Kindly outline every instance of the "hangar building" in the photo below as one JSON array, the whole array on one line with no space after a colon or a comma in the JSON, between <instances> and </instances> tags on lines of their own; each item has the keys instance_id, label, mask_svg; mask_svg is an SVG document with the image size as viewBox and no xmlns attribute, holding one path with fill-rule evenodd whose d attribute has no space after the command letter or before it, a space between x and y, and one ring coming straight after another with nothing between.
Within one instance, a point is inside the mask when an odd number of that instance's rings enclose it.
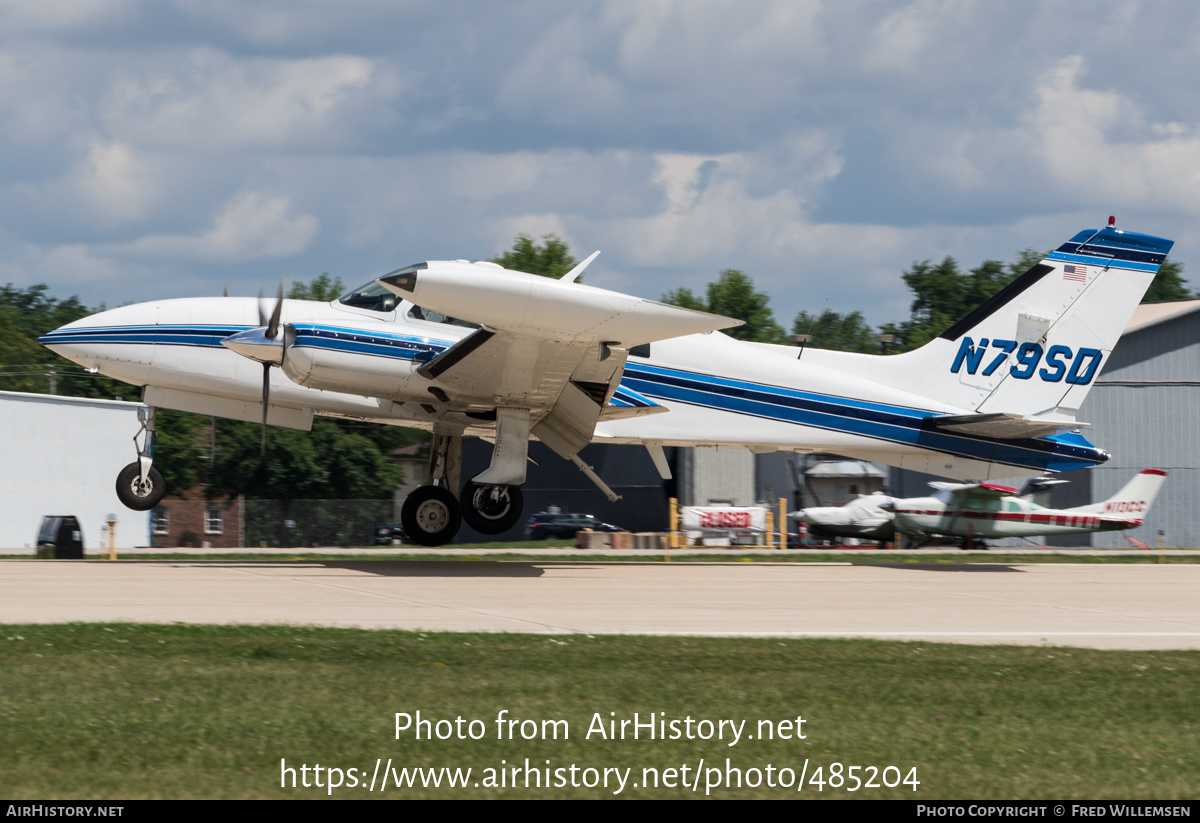
<instances>
[{"instance_id":1,"label":"hangar building","mask_svg":"<svg viewBox=\"0 0 1200 823\"><path fill-rule=\"evenodd\" d=\"M139 428L137 416L138 403L0 391L0 449L4 470L0 475L0 550L34 548L42 518L48 515L74 515L82 526L85 551L94 551L100 546L108 513L117 515L116 546L121 549L147 545L149 540L149 513L129 510L120 503L115 492L115 476L137 456L132 438Z\"/></svg>"},{"instance_id":2,"label":"hangar building","mask_svg":"<svg viewBox=\"0 0 1200 823\"><path fill-rule=\"evenodd\" d=\"M1061 476L1072 481L1053 490L1051 506L1074 506L1110 497L1142 468L1161 468L1169 474L1142 527L1131 531L1058 537L1054 542L1059 545L1129 548L1125 535L1155 547L1161 529L1166 547L1200 548L1200 515L1196 509L1200 494L1200 299L1143 304L1139 306L1079 412L1079 419L1092 424L1083 434L1113 456L1107 464L1089 470L1065 473Z\"/></svg>"}]
</instances>

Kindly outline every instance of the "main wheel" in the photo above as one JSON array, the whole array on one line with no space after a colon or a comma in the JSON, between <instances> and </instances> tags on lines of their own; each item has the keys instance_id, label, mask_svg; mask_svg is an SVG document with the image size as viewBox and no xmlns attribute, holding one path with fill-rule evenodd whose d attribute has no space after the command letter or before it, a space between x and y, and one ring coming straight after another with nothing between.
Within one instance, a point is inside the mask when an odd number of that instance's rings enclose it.
<instances>
[{"instance_id":1,"label":"main wheel","mask_svg":"<svg viewBox=\"0 0 1200 823\"><path fill-rule=\"evenodd\" d=\"M401 522L406 534L413 542L427 546L439 546L453 539L462 523L458 501L450 492L442 487L422 486L410 493L403 504L401 512Z\"/></svg>"},{"instance_id":2,"label":"main wheel","mask_svg":"<svg viewBox=\"0 0 1200 823\"><path fill-rule=\"evenodd\" d=\"M484 534L491 535L499 534L514 527L520 519L523 511L523 497L520 488L515 486L485 486L468 481L464 486L459 498L463 520L472 528Z\"/></svg>"},{"instance_id":3,"label":"main wheel","mask_svg":"<svg viewBox=\"0 0 1200 823\"><path fill-rule=\"evenodd\" d=\"M121 504L135 511L148 511L160 503L165 493L165 482L160 472L151 465L144 483L140 481L140 463L134 462L122 469L116 481L116 492Z\"/></svg>"}]
</instances>

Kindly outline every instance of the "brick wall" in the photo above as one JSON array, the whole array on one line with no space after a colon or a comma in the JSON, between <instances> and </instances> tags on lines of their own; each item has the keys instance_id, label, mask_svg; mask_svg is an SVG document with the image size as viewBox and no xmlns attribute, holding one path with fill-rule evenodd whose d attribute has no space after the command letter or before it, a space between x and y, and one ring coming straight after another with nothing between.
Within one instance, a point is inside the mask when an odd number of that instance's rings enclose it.
<instances>
[{"instance_id":1,"label":"brick wall","mask_svg":"<svg viewBox=\"0 0 1200 823\"><path fill-rule=\"evenodd\" d=\"M225 499L210 501L204 498L203 488L199 487L189 491L186 497L167 496L153 512L151 524L152 534L151 546L159 548L189 546L199 547L206 543L215 548L233 548L244 546L243 504L240 498L229 500ZM166 534L159 533L160 514L166 514ZM210 516L210 510L217 510L220 514L219 522Z\"/></svg>"}]
</instances>

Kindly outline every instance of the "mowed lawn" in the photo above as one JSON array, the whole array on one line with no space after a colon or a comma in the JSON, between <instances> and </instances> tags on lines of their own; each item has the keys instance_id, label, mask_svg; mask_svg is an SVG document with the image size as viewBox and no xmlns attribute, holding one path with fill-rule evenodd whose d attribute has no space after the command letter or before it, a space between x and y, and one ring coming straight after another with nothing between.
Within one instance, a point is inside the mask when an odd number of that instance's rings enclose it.
<instances>
[{"instance_id":1,"label":"mowed lawn","mask_svg":"<svg viewBox=\"0 0 1200 823\"><path fill-rule=\"evenodd\" d=\"M1196 698L1200 652L1130 652L865 641L414 633L277 627L78 625L0 627L0 795L9 799L531 797L803 797L1172 799L1200 795ZM411 728L396 734L396 712L417 716L432 722L417 741ZM651 739L629 722L635 714L678 739ZM448 786L455 768L466 786Z\"/></svg>"}]
</instances>

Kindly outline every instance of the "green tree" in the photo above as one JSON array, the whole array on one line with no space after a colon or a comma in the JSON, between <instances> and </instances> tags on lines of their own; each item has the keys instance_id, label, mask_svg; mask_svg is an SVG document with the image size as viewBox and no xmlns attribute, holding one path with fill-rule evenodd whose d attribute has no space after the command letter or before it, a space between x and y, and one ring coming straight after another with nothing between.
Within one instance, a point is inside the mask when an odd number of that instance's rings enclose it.
<instances>
[{"instance_id":1,"label":"green tree","mask_svg":"<svg viewBox=\"0 0 1200 823\"><path fill-rule=\"evenodd\" d=\"M208 494L212 496L244 494L248 497L285 500L329 498L334 499L370 499L390 497L400 478L399 472L390 458L383 454L369 437L343 430L335 420L316 418L311 433L276 427L268 427L265 456L261 451L261 432L258 424L218 420L217 450L208 479Z\"/></svg>"},{"instance_id":2,"label":"green tree","mask_svg":"<svg viewBox=\"0 0 1200 823\"><path fill-rule=\"evenodd\" d=\"M707 284L705 301L701 301L687 288L673 289L662 297L662 302L687 308L702 310L742 320L745 325L726 330L727 334L738 339L758 342L777 343L788 343L784 330L775 320L769 305L769 297L766 293L755 290L753 280L742 272L734 269L726 269L720 272L718 279Z\"/></svg>"},{"instance_id":3,"label":"green tree","mask_svg":"<svg viewBox=\"0 0 1200 823\"><path fill-rule=\"evenodd\" d=\"M1173 261L1168 259L1163 262L1153 280L1142 301L1142 303L1191 299L1195 296L1185 286L1187 281L1182 276L1183 266L1181 262Z\"/></svg>"},{"instance_id":4,"label":"green tree","mask_svg":"<svg viewBox=\"0 0 1200 823\"><path fill-rule=\"evenodd\" d=\"M331 302L341 296L346 290L340 277L332 279L328 272L324 272L308 283L301 281L294 282L286 294L288 299L307 300L321 302Z\"/></svg>"},{"instance_id":5,"label":"green tree","mask_svg":"<svg viewBox=\"0 0 1200 823\"><path fill-rule=\"evenodd\" d=\"M515 239L513 248L490 260L508 269L557 278L567 273L575 266L577 261L571 254L568 245L555 234L547 234L542 236L542 244L538 245L529 235L521 234Z\"/></svg>"},{"instance_id":6,"label":"green tree","mask_svg":"<svg viewBox=\"0 0 1200 823\"><path fill-rule=\"evenodd\" d=\"M793 324L793 335L809 334L812 339L805 346L830 350L878 354L879 348L875 332L866 323L860 311L855 311L845 314L826 309L819 315L812 315L805 311L798 312Z\"/></svg>"},{"instance_id":7,"label":"green tree","mask_svg":"<svg viewBox=\"0 0 1200 823\"><path fill-rule=\"evenodd\" d=\"M72 396L136 400L140 389L86 371L76 364L54 353L37 342L39 336L68 323L103 309L89 309L74 296L63 300L47 296L47 286L40 284L21 289L9 284L0 287L0 390L51 393Z\"/></svg>"},{"instance_id":8,"label":"green tree","mask_svg":"<svg viewBox=\"0 0 1200 823\"><path fill-rule=\"evenodd\" d=\"M1010 264L989 259L965 273L949 255L936 265L927 260L914 265L903 273L903 280L914 295L909 319L899 324L885 324L879 331L897 335L897 351L905 351L917 348L932 340L1042 259L1045 255L1031 248L1019 253Z\"/></svg>"}]
</instances>

